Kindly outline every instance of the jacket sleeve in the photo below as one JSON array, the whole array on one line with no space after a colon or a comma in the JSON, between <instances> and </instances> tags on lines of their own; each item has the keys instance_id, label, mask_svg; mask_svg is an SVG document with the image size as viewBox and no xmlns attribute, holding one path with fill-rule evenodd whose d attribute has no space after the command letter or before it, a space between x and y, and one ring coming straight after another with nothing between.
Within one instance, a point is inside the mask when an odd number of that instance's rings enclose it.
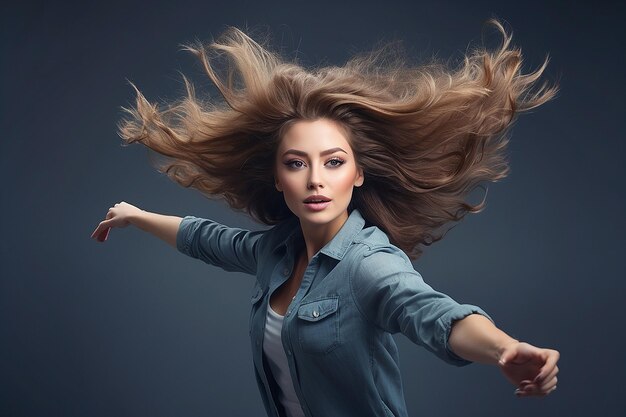
<instances>
[{"instance_id":1,"label":"jacket sleeve","mask_svg":"<svg viewBox=\"0 0 626 417\"><path fill-rule=\"evenodd\" d=\"M191 257L199 259L209 264L217 266L227 271L243 272L254 275L257 271L259 243L266 231L250 231L238 228L228 227L212 220L186 216L181 222L177 233L176 244L179 251Z\"/></svg>"},{"instance_id":2,"label":"jacket sleeve","mask_svg":"<svg viewBox=\"0 0 626 417\"><path fill-rule=\"evenodd\" d=\"M453 323L471 314L480 314L493 321L480 307L458 303L446 294L436 291L425 282L404 254L387 247L378 249L367 249L351 276L352 291L358 308L369 322L391 333L401 333L417 344L424 347L446 362L459 366L467 365L471 362L460 357L450 350L448 340Z\"/></svg>"}]
</instances>

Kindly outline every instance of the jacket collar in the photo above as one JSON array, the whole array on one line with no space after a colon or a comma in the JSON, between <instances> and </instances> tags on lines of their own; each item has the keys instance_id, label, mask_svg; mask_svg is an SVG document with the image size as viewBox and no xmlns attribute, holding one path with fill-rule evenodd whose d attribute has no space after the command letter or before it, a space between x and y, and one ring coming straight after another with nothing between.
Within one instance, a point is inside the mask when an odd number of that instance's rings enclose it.
<instances>
[{"instance_id":1,"label":"jacket collar","mask_svg":"<svg viewBox=\"0 0 626 417\"><path fill-rule=\"evenodd\" d=\"M338 260L342 259L355 238L365 225L365 221L358 209L354 209L350 214L348 218L336 235L319 251L321 253ZM294 246L296 239L303 240L302 232L298 218L295 219L292 230L285 239L285 245L289 254L293 255Z\"/></svg>"}]
</instances>

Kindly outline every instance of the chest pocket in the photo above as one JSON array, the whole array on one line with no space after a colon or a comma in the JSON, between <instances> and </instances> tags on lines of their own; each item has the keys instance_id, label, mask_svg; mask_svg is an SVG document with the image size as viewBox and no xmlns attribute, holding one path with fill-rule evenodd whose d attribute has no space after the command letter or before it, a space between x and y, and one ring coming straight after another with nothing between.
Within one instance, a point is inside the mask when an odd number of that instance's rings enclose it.
<instances>
[{"instance_id":1,"label":"chest pocket","mask_svg":"<svg viewBox=\"0 0 626 417\"><path fill-rule=\"evenodd\" d=\"M329 352L336 348L340 343L340 336L339 297L337 296L309 302L301 305L298 309L298 335L300 346L303 352L314 354L324 354Z\"/></svg>"}]
</instances>

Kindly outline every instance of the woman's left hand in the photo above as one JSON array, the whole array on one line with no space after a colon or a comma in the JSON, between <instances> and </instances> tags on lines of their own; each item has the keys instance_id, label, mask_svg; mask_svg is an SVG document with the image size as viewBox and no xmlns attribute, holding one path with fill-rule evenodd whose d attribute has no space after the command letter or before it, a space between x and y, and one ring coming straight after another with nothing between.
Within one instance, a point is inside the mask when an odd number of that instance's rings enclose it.
<instances>
[{"instance_id":1,"label":"woman's left hand","mask_svg":"<svg viewBox=\"0 0 626 417\"><path fill-rule=\"evenodd\" d=\"M518 397L540 396L544 396L555 390L557 386L557 374L559 370L557 365L560 355L558 351L552 349L538 348L525 342L516 342L507 346L500 357L499 366L501 370L508 380L518 387L515 392Z\"/></svg>"}]
</instances>

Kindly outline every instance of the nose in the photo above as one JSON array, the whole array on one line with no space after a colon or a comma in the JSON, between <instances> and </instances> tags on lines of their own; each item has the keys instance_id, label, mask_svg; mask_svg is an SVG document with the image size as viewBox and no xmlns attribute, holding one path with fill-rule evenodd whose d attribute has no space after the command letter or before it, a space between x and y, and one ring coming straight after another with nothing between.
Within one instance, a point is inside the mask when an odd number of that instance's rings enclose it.
<instances>
[{"instance_id":1,"label":"nose","mask_svg":"<svg viewBox=\"0 0 626 417\"><path fill-rule=\"evenodd\" d=\"M308 181L308 188L311 189L323 188L323 186L317 169L313 168L310 171L310 173Z\"/></svg>"},{"instance_id":2,"label":"nose","mask_svg":"<svg viewBox=\"0 0 626 417\"><path fill-rule=\"evenodd\" d=\"M318 182L309 182L308 188L311 189L323 188L322 184Z\"/></svg>"}]
</instances>

